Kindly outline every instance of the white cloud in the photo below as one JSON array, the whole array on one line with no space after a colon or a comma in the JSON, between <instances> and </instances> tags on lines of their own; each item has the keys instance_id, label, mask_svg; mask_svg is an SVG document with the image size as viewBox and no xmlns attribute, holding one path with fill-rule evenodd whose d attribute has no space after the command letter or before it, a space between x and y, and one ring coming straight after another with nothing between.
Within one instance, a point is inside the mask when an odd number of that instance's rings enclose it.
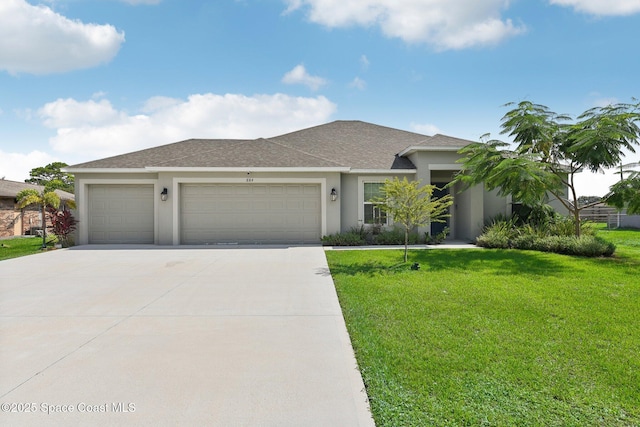
<instances>
[{"instance_id":1,"label":"white cloud","mask_svg":"<svg viewBox=\"0 0 640 427\"><path fill-rule=\"evenodd\" d=\"M610 0L606 1L600 0L550 0L550 3L562 6L572 7L577 11L594 15L607 16L617 16L630 15L640 13L640 0Z\"/></svg>"},{"instance_id":2,"label":"white cloud","mask_svg":"<svg viewBox=\"0 0 640 427\"><path fill-rule=\"evenodd\" d=\"M366 87L366 82L362 79L356 76L351 82L349 85L350 87L355 88L360 90L364 90Z\"/></svg>"},{"instance_id":3,"label":"white cloud","mask_svg":"<svg viewBox=\"0 0 640 427\"><path fill-rule=\"evenodd\" d=\"M309 75L303 64L299 64L291 70L286 73L282 79L282 82L288 84L302 84L308 86L311 90L315 91L328 82L323 78L316 76Z\"/></svg>"},{"instance_id":4,"label":"white cloud","mask_svg":"<svg viewBox=\"0 0 640 427\"><path fill-rule=\"evenodd\" d=\"M516 25L509 19L503 20L500 13L509 6L509 0L329 0L285 0L288 6L285 14L304 8L308 9L308 17L311 21L329 27L378 26L387 37L395 37L411 43L426 43L440 50L459 49L494 44L525 31L525 27Z\"/></svg>"},{"instance_id":5,"label":"white cloud","mask_svg":"<svg viewBox=\"0 0 640 427\"><path fill-rule=\"evenodd\" d=\"M360 62L362 67L362 69L366 71L369 67L370 66L370 62L366 55L363 54L360 58Z\"/></svg>"},{"instance_id":6,"label":"white cloud","mask_svg":"<svg viewBox=\"0 0 640 427\"><path fill-rule=\"evenodd\" d=\"M106 97L107 93L103 91L100 91L93 93L91 96L92 99L100 99Z\"/></svg>"},{"instance_id":7,"label":"white cloud","mask_svg":"<svg viewBox=\"0 0 640 427\"><path fill-rule=\"evenodd\" d=\"M252 138L273 136L326 122L336 110L336 105L323 96L313 97L294 97L282 94L248 96L237 94L220 95L208 93L192 95L186 100L163 97L150 98L144 105L142 114L131 114L115 109L108 100L77 101L72 99L61 99L47 104L39 110L39 115L46 125L56 130L56 135L49 140L53 149L63 157L73 156L76 161L85 161L128 152L190 138Z\"/></svg>"},{"instance_id":8,"label":"white cloud","mask_svg":"<svg viewBox=\"0 0 640 427\"><path fill-rule=\"evenodd\" d=\"M182 101L179 99L168 97L160 96L156 96L147 100L144 104L141 111L144 113L151 113L172 107L181 103Z\"/></svg>"},{"instance_id":9,"label":"white cloud","mask_svg":"<svg viewBox=\"0 0 640 427\"><path fill-rule=\"evenodd\" d=\"M104 99L97 102L93 100L83 102L79 102L73 99L58 99L58 100L47 104L38 111L39 115L44 119L44 123L47 127L54 128L63 128L73 126L88 126L105 125L119 122L125 115L116 111L108 100Z\"/></svg>"},{"instance_id":10,"label":"white cloud","mask_svg":"<svg viewBox=\"0 0 640 427\"><path fill-rule=\"evenodd\" d=\"M432 124L428 124L411 123L411 129L412 129L416 132L432 136L436 134L439 134L443 132L436 126Z\"/></svg>"},{"instance_id":11,"label":"white cloud","mask_svg":"<svg viewBox=\"0 0 640 427\"><path fill-rule=\"evenodd\" d=\"M31 5L24 0L1 0L0 5L0 68L12 74L23 73L46 74L92 67L110 61L117 53L124 40L124 32L118 32L112 25L86 24L76 20L71 20L42 5L38 6Z\"/></svg>"},{"instance_id":12,"label":"white cloud","mask_svg":"<svg viewBox=\"0 0 640 427\"><path fill-rule=\"evenodd\" d=\"M34 168L39 167L60 160L42 151L32 151L28 153L23 153L7 152L0 150L0 177L9 180L22 182L29 177L29 172Z\"/></svg>"}]
</instances>

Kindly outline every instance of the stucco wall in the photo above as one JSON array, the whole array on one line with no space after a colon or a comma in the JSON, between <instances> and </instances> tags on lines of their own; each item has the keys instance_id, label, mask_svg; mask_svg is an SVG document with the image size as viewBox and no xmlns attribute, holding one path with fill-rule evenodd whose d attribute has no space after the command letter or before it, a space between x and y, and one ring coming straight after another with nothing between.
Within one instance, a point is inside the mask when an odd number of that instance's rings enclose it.
<instances>
[{"instance_id":1,"label":"stucco wall","mask_svg":"<svg viewBox=\"0 0 640 427\"><path fill-rule=\"evenodd\" d=\"M362 207L364 202L363 192L364 182L383 182L386 180L392 180L396 177L401 180L405 178L409 180L415 180L415 174L400 174L396 175L388 174L343 174L341 178L342 187L341 224L341 232L349 231L350 229L359 227L364 224L363 209Z\"/></svg>"},{"instance_id":2,"label":"stucco wall","mask_svg":"<svg viewBox=\"0 0 640 427\"><path fill-rule=\"evenodd\" d=\"M363 224L362 211L363 198L362 191L363 181L378 182L394 178L393 174L342 174L338 172L295 172L291 173L279 172L191 172L157 172L152 173L124 174L103 173L99 174L82 173L76 174L76 201L79 207L76 216L79 221L77 240L79 244L88 243L88 226L86 201L89 184L124 184L139 183L152 184L156 195L154 219L155 227L155 244L172 245L179 241L179 198L180 184L185 182L194 183L232 182L237 183L292 182L308 180L322 185L324 213L322 235L348 231L351 227L358 227ZM487 192L480 186L460 193L458 185L451 193L454 197L454 204L451 210L450 226L452 230L451 238L471 240L478 235L485 219L492 217L499 213L511 213L506 199L497 196L495 192ZM454 152L420 152L412 154L412 159L418 168L416 174L397 175L400 179L419 179L424 183L445 183L451 180L457 166L454 161L460 156ZM160 193L165 186L168 190L168 200L164 202L160 201ZM338 191L337 201L331 201L329 194L333 187ZM425 226L419 233L427 231Z\"/></svg>"},{"instance_id":3,"label":"stucco wall","mask_svg":"<svg viewBox=\"0 0 640 427\"><path fill-rule=\"evenodd\" d=\"M454 211L455 218L453 232L453 238L472 241L480 234L483 225L485 212L484 200L485 192L482 186L476 186L460 192L461 186L455 185L456 197L454 203Z\"/></svg>"},{"instance_id":4,"label":"stucco wall","mask_svg":"<svg viewBox=\"0 0 640 427\"><path fill-rule=\"evenodd\" d=\"M511 205L510 198L505 198L498 195L498 190L488 191L485 190L484 195L484 217L483 219L485 222L499 215L505 215L507 216L511 214Z\"/></svg>"},{"instance_id":5,"label":"stucco wall","mask_svg":"<svg viewBox=\"0 0 640 427\"><path fill-rule=\"evenodd\" d=\"M360 225L358 218L358 175L348 174L342 174L341 179L341 187L342 191L341 200L341 225L340 232L346 232L353 227L356 227Z\"/></svg>"},{"instance_id":6,"label":"stucco wall","mask_svg":"<svg viewBox=\"0 0 640 427\"><path fill-rule=\"evenodd\" d=\"M345 199L350 201L350 197L342 187L340 172L315 173L297 172L293 173L273 172L200 172L187 173L183 172L160 172L156 173L122 174L101 173L97 174L85 173L76 173L76 201L78 205L78 218L80 222L78 232L78 243L83 244L88 243L87 199L89 185L96 184L154 184L154 193L157 197L155 202L155 243L162 245L171 245L179 242L179 192L181 183L216 183L220 182L245 183L308 182L320 184L324 199L322 204L325 208L324 219L324 234L331 234L341 231L341 208ZM166 201L160 201L160 193L164 187L168 189L168 197ZM331 201L329 193L335 187L339 195L337 201Z\"/></svg>"}]
</instances>

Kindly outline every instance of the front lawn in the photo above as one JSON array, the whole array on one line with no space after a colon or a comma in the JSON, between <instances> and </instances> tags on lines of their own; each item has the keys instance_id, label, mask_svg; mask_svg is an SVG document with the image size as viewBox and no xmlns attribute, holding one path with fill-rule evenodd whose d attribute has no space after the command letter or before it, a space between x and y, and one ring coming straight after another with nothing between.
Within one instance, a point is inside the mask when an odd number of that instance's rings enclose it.
<instances>
[{"instance_id":1,"label":"front lawn","mask_svg":"<svg viewBox=\"0 0 640 427\"><path fill-rule=\"evenodd\" d=\"M0 260L2 260L40 253L42 245L42 237L17 237L12 239L0 240ZM49 241L51 238L48 238Z\"/></svg>"},{"instance_id":2,"label":"front lawn","mask_svg":"<svg viewBox=\"0 0 640 427\"><path fill-rule=\"evenodd\" d=\"M408 264L402 264L402 250L368 251L328 251L327 256L347 325L367 389L377 426L640 426L640 231L603 231L598 234L615 242L621 254L607 259L589 259L545 253L509 250L411 250ZM414 271L408 267L418 261L422 269Z\"/></svg>"}]
</instances>

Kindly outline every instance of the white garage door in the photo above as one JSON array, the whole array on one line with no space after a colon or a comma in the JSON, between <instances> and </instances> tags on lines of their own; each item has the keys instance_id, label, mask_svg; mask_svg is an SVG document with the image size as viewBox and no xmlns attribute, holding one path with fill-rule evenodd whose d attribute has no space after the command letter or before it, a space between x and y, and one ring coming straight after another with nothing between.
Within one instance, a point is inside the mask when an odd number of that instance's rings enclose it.
<instances>
[{"instance_id":1,"label":"white garage door","mask_svg":"<svg viewBox=\"0 0 640 427\"><path fill-rule=\"evenodd\" d=\"M312 184L181 184L181 243L186 244L231 243L319 243L321 236L321 208L320 185Z\"/></svg>"},{"instance_id":2,"label":"white garage door","mask_svg":"<svg viewBox=\"0 0 640 427\"><path fill-rule=\"evenodd\" d=\"M89 185L88 198L89 208L89 243L98 244L105 243L154 244L154 194L152 185L101 185Z\"/></svg>"}]
</instances>

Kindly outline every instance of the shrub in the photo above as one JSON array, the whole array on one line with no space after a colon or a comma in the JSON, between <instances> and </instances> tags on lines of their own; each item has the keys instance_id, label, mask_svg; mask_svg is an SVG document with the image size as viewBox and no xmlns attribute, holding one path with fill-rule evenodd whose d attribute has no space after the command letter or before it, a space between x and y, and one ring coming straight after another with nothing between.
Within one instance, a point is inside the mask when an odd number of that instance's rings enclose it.
<instances>
[{"instance_id":1,"label":"shrub","mask_svg":"<svg viewBox=\"0 0 640 427\"><path fill-rule=\"evenodd\" d=\"M516 208L514 205L514 215L515 219L519 225L524 224L530 224L534 226L538 226L550 222L554 218L556 214L553 208L549 205L544 204L544 205L529 206L525 205L521 205Z\"/></svg>"},{"instance_id":2,"label":"shrub","mask_svg":"<svg viewBox=\"0 0 640 427\"><path fill-rule=\"evenodd\" d=\"M601 256L611 256L615 250L615 245L594 236L595 228L588 224L583 228L584 232L580 238L574 236L574 223L572 219L559 216L555 216L547 222L538 225L527 223L518 225L518 221L515 217L509 220L501 219L485 226L482 235L477 238L476 243L480 247L506 249L511 248L525 250L533 250L571 255L594 257Z\"/></svg>"},{"instance_id":3,"label":"shrub","mask_svg":"<svg viewBox=\"0 0 640 427\"><path fill-rule=\"evenodd\" d=\"M425 243L430 244L437 244L435 245L442 243L446 238L446 237L450 232L450 228L448 227L444 227L442 231L433 236L428 232L425 233Z\"/></svg>"},{"instance_id":4,"label":"shrub","mask_svg":"<svg viewBox=\"0 0 640 427\"><path fill-rule=\"evenodd\" d=\"M613 243L607 242L601 238L593 236L583 236L579 237L573 236L551 236L543 239L536 239L536 245L533 249L541 251L572 255L591 257L610 256L614 253L616 247Z\"/></svg>"},{"instance_id":5,"label":"shrub","mask_svg":"<svg viewBox=\"0 0 640 427\"><path fill-rule=\"evenodd\" d=\"M65 247L72 245L71 235L75 230L78 222L66 207L59 210L54 207L48 206L47 210L50 216L52 224L53 232L57 237L59 242Z\"/></svg>"},{"instance_id":6,"label":"shrub","mask_svg":"<svg viewBox=\"0 0 640 427\"><path fill-rule=\"evenodd\" d=\"M508 219L504 217L499 217L484 227L482 235L476 239L476 243L478 246L490 248L500 248L505 249L511 247L511 241L518 236L518 229L515 218Z\"/></svg>"},{"instance_id":7,"label":"shrub","mask_svg":"<svg viewBox=\"0 0 640 427\"><path fill-rule=\"evenodd\" d=\"M374 238L374 244L381 245L404 245L404 231L398 228L390 228L392 229L381 230ZM416 244L419 242L419 238L418 234L414 233L409 233L409 244Z\"/></svg>"},{"instance_id":8,"label":"shrub","mask_svg":"<svg viewBox=\"0 0 640 427\"><path fill-rule=\"evenodd\" d=\"M360 228L355 227L351 228L348 232L340 233L324 236L322 238L322 244L326 246L361 246L367 244L367 237L368 233L362 225Z\"/></svg>"}]
</instances>

